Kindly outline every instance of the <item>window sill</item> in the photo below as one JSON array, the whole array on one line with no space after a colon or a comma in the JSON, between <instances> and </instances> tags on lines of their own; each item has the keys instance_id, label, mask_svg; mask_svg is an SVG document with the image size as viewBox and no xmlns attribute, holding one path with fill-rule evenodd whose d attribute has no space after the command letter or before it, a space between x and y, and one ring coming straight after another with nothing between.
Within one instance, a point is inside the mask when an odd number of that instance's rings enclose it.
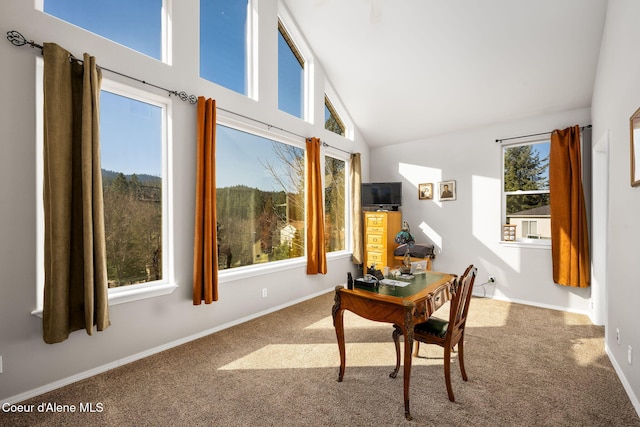
<instances>
[{"instance_id":1,"label":"window sill","mask_svg":"<svg viewBox=\"0 0 640 427\"><path fill-rule=\"evenodd\" d=\"M270 262L266 263L228 269L220 270L218 276L219 284L225 283L277 272L306 267L306 258L302 257L292 259ZM336 251L327 253L327 261L350 258L352 253L348 251Z\"/></svg>"},{"instance_id":2,"label":"window sill","mask_svg":"<svg viewBox=\"0 0 640 427\"><path fill-rule=\"evenodd\" d=\"M166 284L141 286L129 289L125 288L112 288L109 293L109 306L121 304L143 299L166 295L170 294L176 290L179 286L173 283L164 283ZM42 308L31 311L31 315L42 318Z\"/></svg>"},{"instance_id":3,"label":"window sill","mask_svg":"<svg viewBox=\"0 0 640 427\"><path fill-rule=\"evenodd\" d=\"M522 239L515 241L499 241L499 244L504 247L528 248L529 249L542 249L551 250L551 240L545 239Z\"/></svg>"}]
</instances>

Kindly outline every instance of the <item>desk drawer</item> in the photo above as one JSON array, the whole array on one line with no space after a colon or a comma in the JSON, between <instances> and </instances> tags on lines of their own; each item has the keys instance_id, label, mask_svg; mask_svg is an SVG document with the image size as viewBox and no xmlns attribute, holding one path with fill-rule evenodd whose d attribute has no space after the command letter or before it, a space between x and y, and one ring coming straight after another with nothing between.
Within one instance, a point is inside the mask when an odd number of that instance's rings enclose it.
<instances>
[{"instance_id":1,"label":"desk drawer","mask_svg":"<svg viewBox=\"0 0 640 427\"><path fill-rule=\"evenodd\" d=\"M449 284L447 283L436 289L429 300L431 308L431 312L434 312L452 298L449 291Z\"/></svg>"}]
</instances>

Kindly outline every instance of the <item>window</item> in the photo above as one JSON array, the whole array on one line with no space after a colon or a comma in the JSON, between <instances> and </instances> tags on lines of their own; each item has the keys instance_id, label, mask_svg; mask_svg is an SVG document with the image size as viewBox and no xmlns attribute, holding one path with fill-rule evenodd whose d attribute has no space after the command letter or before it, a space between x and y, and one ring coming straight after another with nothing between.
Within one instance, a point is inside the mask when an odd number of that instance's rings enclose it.
<instances>
[{"instance_id":1,"label":"window","mask_svg":"<svg viewBox=\"0 0 640 427\"><path fill-rule=\"evenodd\" d=\"M110 288L163 280L163 231L164 227L163 186L164 106L102 89L100 103L101 157L103 187L108 279Z\"/></svg>"},{"instance_id":2,"label":"window","mask_svg":"<svg viewBox=\"0 0 640 427\"><path fill-rule=\"evenodd\" d=\"M166 31L163 31L163 0L120 0L98 1L74 0L38 0L44 2L42 10L51 15L154 58L163 60L163 48Z\"/></svg>"},{"instance_id":3,"label":"window","mask_svg":"<svg viewBox=\"0 0 640 427\"><path fill-rule=\"evenodd\" d=\"M204 78L241 94L248 95L248 52L247 35L249 31L248 18L248 11L249 1L200 0L200 76Z\"/></svg>"},{"instance_id":4,"label":"window","mask_svg":"<svg viewBox=\"0 0 640 427\"><path fill-rule=\"evenodd\" d=\"M217 218L219 253L219 270L223 270L295 258L304 256L304 149L297 146L218 124L216 147Z\"/></svg>"},{"instance_id":5,"label":"window","mask_svg":"<svg viewBox=\"0 0 640 427\"><path fill-rule=\"evenodd\" d=\"M530 239L541 239L551 241L551 226L549 180L549 157L550 141L545 141L531 143L503 146L503 163L504 167L503 184L503 211L505 215L505 224L516 225L516 234L521 237L517 240Z\"/></svg>"},{"instance_id":6,"label":"window","mask_svg":"<svg viewBox=\"0 0 640 427\"><path fill-rule=\"evenodd\" d=\"M342 136L345 136L345 126L339 115L337 113L333 105L327 96L325 94L325 129L326 129L335 133Z\"/></svg>"},{"instance_id":7,"label":"window","mask_svg":"<svg viewBox=\"0 0 640 427\"><path fill-rule=\"evenodd\" d=\"M278 103L279 109L300 118L304 118L304 77L305 61L296 45L280 20L278 20Z\"/></svg>"},{"instance_id":8,"label":"window","mask_svg":"<svg viewBox=\"0 0 640 427\"><path fill-rule=\"evenodd\" d=\"M346 184L345 179L345 161L328 156L325 156L325 219L325 248L327 253L346 249L345 244L345 208L346 204L345 195Z\"/></svg>"},{"instance_id":9,"label":"window","mask_svg":"<svg viewBox=\"0 0 640 427\"><path fill-rule=\"evenodd\" d=\"M101 163L103 180L107 265L110 305L170 293L177 287L172 281L169 215L170 197L168 174L170 161L167 157L169 150L169 124L170 109L167 98L150 94L103 78L100 103ZM42 81L43 73L43 59L37 58L37 104L41 106L37 111L38 146L37 171L37 194L42 194L43 170L43 119L42 115L43 95ZM38 199L37 227L38 231L38 265L44 265L44 207L41 195ZM38 268L37 275L36 309L32 314L40 316L43 304L44 268Z\"/></svg>"}]
</instances>

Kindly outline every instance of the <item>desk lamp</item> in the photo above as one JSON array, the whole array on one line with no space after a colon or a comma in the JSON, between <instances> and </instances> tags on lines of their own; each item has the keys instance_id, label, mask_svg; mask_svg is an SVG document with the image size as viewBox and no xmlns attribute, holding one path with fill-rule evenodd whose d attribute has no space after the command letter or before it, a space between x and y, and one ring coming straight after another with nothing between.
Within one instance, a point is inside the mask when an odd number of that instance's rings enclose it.
<instances>
[{"instance_id":1,"label":"desk lamp","mask_svg":"<svg viewBox=\"0 0 640 427\"><path fill-rule=\"evenodd\" d=\"M410 274L411 265L410 254L409 256L410 247L415 244L415 237L411 234L409 226L407 222L403 220L401 231L397 234L395 238L395 242L399 244L406 244L406 249L405 254L403 260L403 267L400 271L404 274Z\"/></svg>"}]
</instances>

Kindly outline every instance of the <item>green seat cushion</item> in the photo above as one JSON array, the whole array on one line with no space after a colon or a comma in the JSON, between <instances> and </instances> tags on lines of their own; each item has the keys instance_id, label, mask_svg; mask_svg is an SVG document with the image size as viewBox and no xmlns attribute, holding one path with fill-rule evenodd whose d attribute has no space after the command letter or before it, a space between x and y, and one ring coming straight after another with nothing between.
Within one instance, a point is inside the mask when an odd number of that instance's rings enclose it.
<instances>
[{"instance_id":1,"label":"green seat cushion","mask_svg":"<svg viewBox=\"0 0 640 427\"><path fill-rule=\"evenodd\" d=\"M446 334L448 327L449 322L439 318L435 317L431 317L425 322L417 324L414 328L415 331L422 333L436 336L440 338L444 338Z\"/></svg>"}]
</instances>

